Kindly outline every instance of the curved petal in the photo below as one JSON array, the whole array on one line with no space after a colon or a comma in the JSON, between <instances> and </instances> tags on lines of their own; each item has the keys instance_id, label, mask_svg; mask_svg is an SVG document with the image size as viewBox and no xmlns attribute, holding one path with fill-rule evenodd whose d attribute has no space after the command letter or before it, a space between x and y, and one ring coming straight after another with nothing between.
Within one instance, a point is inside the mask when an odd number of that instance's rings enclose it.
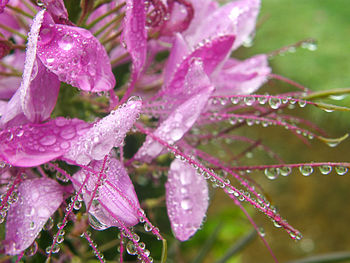
<instances>
[{"instance_id":1,"label":"curved petal","mask_svg":"<svg viewBox=\"0 0 350 263\"><path fill-rule=\"evenodd\" d=\"M135 79L137 79L145 63L146 58L147 44L146 14L145 2L137 0L126 0L127 4L125 16L124 21L124 26L122 36L122 40L125 44L127 49L131 56L133 64L133 74L135 75Z\"/></svg>"},{"instance_id":2,"label":"curved petal","mask_svg":"<svg viewBox=\"0 0 350 263\"><path fill-rule=\"evenodd\" d=\"M65 156L67 159L73 160L79 164L85 165L94 160L101 160L110 152L112 148L121 146L126 135L126 134L131 128L138 117L141 109L142 104L140 100L129 100L128 102L99 121L85 134L76 140L74 144Z\"/></svg>"},{"instance_id":3,"label":"curved petal","mask_svg":"<svg viewBox=\"0 0 350 263\"><path fill-rule=\"evenodd\" d=\"M38 43L38 56L47 68L58 76L59 80L70 84L82 90L94 92L105 91L115 88L115 80L106 50L94 36L87 30L82 28L64 25L54 24L48 13L45 13L45 18L42 25L40 33L40 40Z\"/></svg>"},{"instance_id":4,"label":"curved petal","mask_svg":"<svg viewBox=\"0 0 350 263\"><path fill-rule=\"evenodd\" d=\"M6 4L10 1L8 0L0 0L0 13L2 13L3 12L5 7L6 7Z\"/></svg>"},{"instance_id":5,"label":"curved petal","mask_svg":"<svg viewBox=\"0 0 350 263\"><path fill-rule=\"evenodd\" d=\"M182 241L188 240L200 227L205 216L208 206L208 188L207 183L203 176L198 173L196 169L187 163L177 159L172 162L168 175L168 180L165 185L166 189L166 202L168 214L173 232L176 238Z\"/></svg>"},{"instance_id":6,"label":"curved petal","mask_svg":"<svg viewBox=\"0 0 350 263\"><path fill-rule=\"evenodd\" d=\"M10 206L8 213L6 225L6 237L3 243L4 244L6 253L10 255L15 255L19 254L31 245L40 232L42 228L51 215L58 209L63 200L63 188L54 180L47 178L38 178L34 179L26 180L19 185L18 190L18 201Z\"/></svg>"},{"instance_id":7,"label":"curved petal","mask_svg":"<svg viewBox=\"0 0 350 263\"><path fill-rule=\"evenodd\" d=\"M250 94L254 92L268 80L268 74L272 73L268 64L268 60L266 55L258 55L251 58L247 59L243 61L236 61L232 59L228 60L220 71L217 72L211 79L216 88L214 95L221 96L238 94L243 95Z\"/></svg>"},{"instance_id":8,"label":"curved petal","mask_svg":"<svg viewBox=\"0 0 350 263\"><path fill-rule=\"evenodd\" d=\"M68 13L65 7L64 2L63 0L42 0L42 1L45 6L47 10L51 15L56 23L63 23L68 20Z\"/></svg>"},{"instance_id":9,"label":"curved petal","mask_svg":"<svg viewBox=\"0 0 350 263\"><path fill-rule=\"evenodd\" d=\"M72 144L73 140L86 132L90 124L78 119L74 119L70 120L61 117L42 124L34 124L30 123L22 126L6 129L0 132L0 142L1 146L0 151L0 159L14 166L27 167L37 166L61 156L68 151Z\"/></svg>"},{"instance_id":10,"label":"curved petal","mask_svg":"<svg viewBox=\"0 0 350 263\"><path fill-rule=\"evenodd\" d=\"M235 49L241 45L254 31L256 21L260 8L260 0L238 0L224 5L217 9L200 24L194 34L190 35L186 35L186 39L191 47L202 41L208 39L222 35L235 35L236 39L232 49Z\"/></svg>"},{"instance_id":11,"label":"curved petal","mask_svg":"<svg viewBox=\"0 0 350 263\"><path fill-rule=\"evenodd\" d=\"M113 226L120 227L119 223L113 218L116 217L128 227L130 227L138 223L138 218L137 211L140 207L133 185L123 165L118 160L111 158L107 164L108 170L105 171L106 177L102 186L98 187L98 198L93 201L89 211L90 226L98 230L103 230ZM86 206L90 203L93 192L98 181L98 176L104 161L94 161L90 163L89 167L96 171L96 174L90 173L83 196ZM72 177L80 183L80 184L84 182L86 174L82 169ZM75 189L79 189L81 185L74 184ZM116 190L117 189L122 191L122 195ZM133 205L132 207L128 201L130 201ZM108 181L112 186L107 183ZM111 211L114 214L110 214Z\"/></svg>"},{"instance_id":12,"label":"curved petal","mask_svg":"<svg viewBox=\"0 0 350 263\"><path fill-rule=\"evenodd\" d=\"M154 135L170 144L180 140L183 136L194 124L207 104L208 100L214 89L211 85L207 76L203 71L201 63L196 63L196 61L190 69L185 82L185 90L188 90L188 94L184 93L184 98L190 94L191 97L174 109L167 119L160 124L158 128L154 131ZM163 146L149 136L147 136L146 140L135 156L135 158L144 161L149 162L163 151Z\"/></svg>"},{"instance_id":13,"label":"curved petal","mask_svg":"<svg viewBox=\"0 0 350 263\"><path fill-rule=\"evenodd\" d=\"M191 64L196 58L202 60L204 72L209 76L216 68L226 57L231 49L233 43L235 39L233 35L227 36L221 36L204 43L199 44L197 48L190 54L182 60L182 61L174 72L170 82L166 85L163 86L163 90L167 95L172 96L178 96L182 94L184 85L185 77Z\"/></svg>"}]
</instances>

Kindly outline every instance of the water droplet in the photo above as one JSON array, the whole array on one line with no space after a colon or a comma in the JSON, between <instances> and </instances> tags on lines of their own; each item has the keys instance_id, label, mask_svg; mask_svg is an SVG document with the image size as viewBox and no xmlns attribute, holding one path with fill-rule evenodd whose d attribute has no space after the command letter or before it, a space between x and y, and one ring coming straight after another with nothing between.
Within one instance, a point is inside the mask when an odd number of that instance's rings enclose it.
<instances>
[{"instance_id":1,"label":"water droplet","mask_svg":"<svg viewBox=\"0 0 350 263\"><path fill-rule=\"evenodd\" d=\"M177 141L177 140L181 139L181 138L183 134L182 130L180 128L176 128L171 131L170 132L170 136L173 141Z\"/></svg>"},{"instance_id":2,"label":"water droplet","mask_svg":"<svg viewBox=\"0 0 350 263\"><path fill-rule=\"evenodd\" d=\"M232 97L231 99L231 103L234 104L238 104L240 102L240 98L238 97Z\"/></svg>"},{"instance_id":3,"label":"water droplet","mask_svg":"<svg viewBox=\"0 0 350 263\"><path fill-rule=\"evenodd\" d=\"M304 176L308 176L312 174L313 170L312 166L306 165L302 165L304 166L300 166L299 169L302 175Z\"/></svg>"},{"instance_id":4,"label":"water droplet","mask_svg":"<svg viewBox=\"0 0 350 263\"><path fill-rule=\"evenodd\" d=\"M255 102L255 97L245 97L244 99L244 103L248 106L250 106L254 104Z\"/></svg>"},{"instance_id":5,"label":"water droplet","mask_svg":"<svg viewBox=\"0 0 350 263\"><path fill-rule=\"evenodd\" d=\"M328 175L332 170L332 167L329 165L323 165L319 166L319 168L320 172L324 175Z\"/></svg>"},{"instance_id":6,"label":"water droplet","mask_svg":"<svg viewBox=\"0 0 350 263\"><path fill-rule=\"evenodd\" d=\"M30 257L36 254L36 253L38 249L38 245L36 241L34 241L32 245L25 250L25 256Z\"/></svg>"},{"instance_id":7,"label":"water droplet","mask_svg":"<svg viewBox=\"0 0 350 263\"><path fill-rule=\"evenodd\" d=\"M63 235L59 235L56 240L57 243L59 244L63 242L64 240L64 236Z\"/></svg>"},{"instance_id":8,"label":"water droplet","mask_svg":"<svg viewBox=\"0 0 350 263\"><path fill-rule=\"evenodd\" d=\"M53 228L54 224L54 222L52 218L50 217L47 221L43 227L44 230L51 230Z\"/></svg>"},{"instance_id":9,"label":"water droplet","mask_svg":"<svg viewBox=\"0 0 350 263\"><path fill-rule=\"evenodd\" d=\"M146 222L144 225L144 228L146 232L150 232L153 228L151 225Z\"/></svg>"},{"instance_id":10,"label":"water droplet","mask_svg":"<svg viewBox=\"0 0 350 263\"><path fill-rule=\"evenodd\" d=\"M137 254L137 250L135 244L133 242L129 241L126 246L127 253L131 255L135 255Z\"/></svg>"},{"instance_id":11,"label":"water droplet","mask_svg":"<svg viewBox=\"0 0 350 263\"><path fill-rule=\"evenodd\" d=\"M266 233L264 228L263 227L259 227L258 230L258 232L261 237L265 237Z\"/></svg>"},{"instance_id":12,"label":"water droplet","mask_svg":"<svg viewBox=\"0 0 350 263\"><path fill-rule=\"evenodd\" d=\"M282 176L286 176L290 175L291 171L292 173L292 168L290 167L284 166L286 167L281 167L280 169L280 173Z\"/></svg>"},{"instance_id":13,"label":"water droplet","mask_svg":"<svg viewBox=\"0 0 350 263\"><path fill-rule=\"evenodd\" d=\"M49 135L45 136L39 140L40 144L42 144L44 146L50 146L54 144L55 144L56 140L56 137L53 135Z\"/></svg>"},{"instance_id":14,"label":"water droplet","mask_svg":"<svg viewBox=\"0 0 350 263\"><path fill-rule=\"evenodd\" d=\"M335 167L335 171L336 171L338 175L344 175L348 172L348 168L344 166L337 166Z\"/></svg>"},{"instance_id":15,"label":"water droplet","mask_svg":"<svg viewBox=\"0 0 350 263\"><path fill-rule=\"evenodd\" d=\"M66 51L68 51L73 47L73 43L72 38L70 35L67 34L63 36L61 40L58 41L58 44L60 48Z\"/></svg>"},{"instance_id":16,"label":"water droplet","mask_svg":"<svg viewBox=\"0 0 350 263\"><path fill-rule=\"evenodd\" d=\"M30 222L29 228L30 230L34 230L35 228L35 222L31 221L33 222Z\"/></svg>"},{"instance_id":17,"label":"water droplet","mask_svg":"<svg viewBox=\"0 0 350 263\"><path fill-rule=\"evenodd\" d=\"M108 228L108 226L98 220L95 216L90 213L89 214L89 222L90 226L97 230L104 230Z\"/></svg>"},{"instance_id":18,"label":"water droplet","mask_svg":"<svg viewBox=\"0 0 350 263\"><path fill-rule=\"evenodd\" d=\"M272 109L278 109L281 105L281 99L279 98L270 98L269 100L269 104Z\"/></svg>"},{"instance_id":19,"label":"water droplet","mask_svg":"<svg viewBox=\"0 0 350 263\"><path fill-rule=\"evenodd\" d=\"M181 208L185 210L190 210L192 207L192 203L190 199L188 198L187 198L181 201Z\"/></svg>"},{"instance_id":20,"label":"water droplet","mask_svg":"<svg viewBox=\"0 0 350 263\"><path fill-rule=\"evenodd\" d=\"M267 178L271 180L275 180L278 176L280 173L280 172L279 168L266 168L264 172Z\"/></svg>"},{"instance_id":21,"label":"water droplet","mask_svg":"<svg viewBox=\"0 0 350 263\"><path fill-rule=\"evenodd\" d=\"M304 107L307 105L306 101L300 100L298 102L299 106L303 108Z\"/></svg>"},{"instance_id":22,"label":"water droplet","mask_svg":"<svg viewBox=\"0 0 350 263\"><path fill-rule=\"evenodd\" d=\"M258 99L258 103L262 105L267 104L265 103L269 100L265 97L259 97Z\"/></svg>"}]
</instances>

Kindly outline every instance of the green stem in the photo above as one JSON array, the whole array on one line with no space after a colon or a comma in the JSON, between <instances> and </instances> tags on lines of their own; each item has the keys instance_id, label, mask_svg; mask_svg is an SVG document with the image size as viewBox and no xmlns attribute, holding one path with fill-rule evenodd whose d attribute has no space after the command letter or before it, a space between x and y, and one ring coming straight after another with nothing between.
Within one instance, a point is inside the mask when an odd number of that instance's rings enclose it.
<instances>
[{"instance_id":1,"label":"green stem","mask_svg":"<svg viewBox=\"0 0 350 263\"><path fill-rule=\"evenodd\" d=\"M13 29L2 24L0 24L0 28L1 28L16 35L20 37L26 41L27 41L27 36L24 35Z\"/></svg>"},{"instance_id":2,"label":"green stem","mask_svg":"<svg viewBox=\"0 0 350 263\"><path fill-rule=\"evenodd\" d=\"M92 21L90 24L86 25L85 29L90 29L106 17L113 13L118 11L123 7L125 6L125 2L121 4L120 4L111 10L107 12L101 16Z\"/></svg>"},{"instance_id":3,"label":"green stem","mask_svg":"<svg viewBox=\"0 0 350 263\"><path fill-rule=\"evenodd\" d=\"M12 5L7 5L7 9L8 8L12 10L17 13L21 14L31 19L33 19L33 16L30 14L24 11L23 10L16 7L10 6Z\"/></svg>"},{"instance_id":4,"label":"green stem","mask_svg":"<svg viewBox=\"0 0 350 263\"><path fill-rule=\"evenodd\" d=\"M122 60L128 57L129 55L129 54L127 51L126 53L122 55L111 61L111 63L113 66L116 62L117 63Z\"/></svg>"},{"instance_id":5,"label":"green stem","mask_svg":"<svg viewBox=\"0 0 350 263\"><path fill-rule=\"evenodd\" d=\"M109 42L116 39L117 37L121 35L122 31L118 31L118 32L112 35L106 39L105 40L101 40L101 44L104 45L105 45Z\"/></svg>"},{"instance_id":6,"label":"green stem","mask_svg":"<svg viewBox=\"0 0 350 263\"><path fill-rule=\"evenodd\" d=\"M96 37L102 33L104 31L110 26L115 23L119 24L120 21L124 18L125 14L123 13L121 14L120 14L109 22L107 23L97 31L94 34L95 38Z\"/></svg>"},{"instance_id":7,"label":"green stem","mask_svg":"<svg viewBox=\"0 0 350 263\"><path fill-rule=\"evenodd\" d=\"M339 88L341 89L336 89L328 90L324 91L314 92L308 95L303 97L303 99L310 100L318 98L329 97L327 96L336 95L346 94L350 93L350 88L342 88L344 89Z\"/></svg>"},{"instance_id":8,"label":"green stem","mask_svg":"<svg viewBox=\"0 0 350 263\"><path fill-rule=\"evenodd\" d=\"M1 72L0 71L0 76L13 77L20 77L23 75L21 74L15 73L11 72L13 73Z\"/></svg>"}]
</instances>

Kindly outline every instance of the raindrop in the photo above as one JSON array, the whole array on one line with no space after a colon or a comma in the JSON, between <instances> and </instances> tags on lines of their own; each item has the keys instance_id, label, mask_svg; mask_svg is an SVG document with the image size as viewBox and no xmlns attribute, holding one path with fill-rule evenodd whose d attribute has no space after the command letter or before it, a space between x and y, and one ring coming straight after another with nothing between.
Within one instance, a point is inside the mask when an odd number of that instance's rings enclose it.
<instances>
[{"instance_id":1,"label":"raindrop","mask_svg":"<svg viewBox=\"0 0 350 263\"><path fill-rule=\"evenodd\" d=\"M324 175L328 175L332 170L332 167L329 165L323 165L319 166L319 168L320 172Z\"/></svg>"},{"instance_id":2,"label":"raindrop","mask_svg":"<svg viewBox=\"0 0 350 263\"><path fill-rule=\"evenodd\" d=\"M126 246L127 253L131 255L135 255L137 254L137 250L135 244L133 242L129 241Z\"/></svg>"},{"instance_id":3,"label":"raindrop","mask_svg":"<svg viewBox=\"0 0 350 263\"><path fill-rule=\"evenodd\" d=\"M302 165L304 166L300 166L299 169L302 175L307 176L311 175L313 171L313 170L312 166L308 165Z\"/></svg>"},{"instance_id":4,"label":"raindrop","mask_svg":"<svg viewBox=\"0 0 350 263\"><path fill-rule=\"evenodd\" d=\"M337 166L335 167L335 171L336 171L338 175L344 175L348 172L348 168L344 166Z\"/></svg>"},{"instance_id":5,"label":"raindrop","mask_svg":"<svg viewBox=\"0 0 350 263\"><path fill-rule=\"evenodd\" d=\"M282 176L286 176L290 175L291 171L292 173L292 168L287 166L282 167L280 169L280 173Z\"/></svg>"},{"instance_id":6,"label":"raindrop","mask_svg":"<svg viewBox=\"0 0 350 263\"><path fill-rule=\"evenodd\" d=\"M298 102L299 106L303 108L304 107L305 107L307 103L305 102L307 101L299 100Z\"/></svg>"},{"instance_id":7,"label":"raindrop","mask_svg":"<svg viewBox=\"0 0 350 263\"><path fill-rule=\"evenodd\" d=\"M82 204L80 201L75 201L74 204L73 208L76 210L79 210L81 208Z\"/></svg>"},{"instance_id":8,"label":"raindrop","mask_svg":"<svg viewBox=\"0 0 350 263\"><path fill-rule=\"evenodd\" d=\"M238 104L240 102L240 98L238 97L232 97L231 99L231 103L234 104Z\"/></svg>"},{"instance_id":9,"label":"raindrop","mask_svg":"<svg viewBox=\"0 0 350 263\"><path fill-rule=\"evenodd\" d=\"M266 233L264 228L263 227L259 227L258 230L258 232L261 237L265 237Z\"/></svg>"},{"instance_id":10,"label":"raindrop","mask_svg":"<svg viewBox=\"0 0 350 263\"><path fill-rule=\"evenodd\" d=\"M280 172L279 168L266 168L264 172L267 178L271 180L275 180L278 176L280 173Z\"/></svg>"},{"instance_id":11,"label":"raindrop","mask_svg":"<svg viewBox=\"0 0 350 263\"><path fill-rule=\"evenodd\" d=\"M59 244L63 242L64 240L64 236L60 235L56 238L58 239L55 241Z\"/></svg>"},{"instance_id":12,"label":"raindrop","mask_svg":"<svg viewBox=\"0 0 350 263\"><path fill-rule=\"evenodd\" d=\"M278 109L281 105L281 99L279 98L270 98L269 100L269 104L272 109Z\"/></svg>"},{"instance_id":13,"label":"raindrop","mask_svg":"<svg viewBox=\"0 0 350 263\"><path fill-rule=\"evenodd\" d=\"M35 229L35 222L32 221L30 224L29 229L31 230Z\"/></svg>"},{"instance_id":14,"label":"raindrop","mask_svg":"<svg viewBox=\"0 0 350 263\"><path fill-rule=\"evenodd\" d=\"M269 100L265 97L259 97L258 99L258 103L262 105L267 104L265 103Z\"/></svg>"},{"instance_id":15,"label":"raindrop","mask_svg":"<svg viewBox=\"0 0 350 263\"><path fill-rule=\"evenodd\" d=\"M30 257L36 254L36 253L38 249L38 245L36 241L34 241L32 245L25 250L25 256Z\"/></svg>"},{"instance_id":16,"label":"raindrop","mask_svg":"<svg viewBox=\"0 0 350 263\"><path fill-rule=\"evenodd\" d=\"M97 230L104 230L108 228L108 226L99 221L95 216L90 213L89 214L89 222L90 226Z\"/></svg>"},{"instance_id":17,"label":"raindrop","mask_svg":"<svg viewBox=\"0 0 350 263\"><path fill-rule=\"evenodd\" d=\"M147 222L144 224L144 228L146 232L150 232L151 231L153 227L149 224Z\"/></svg>"},{"instance_id":18,"label":"raindrop","mask_svg":"<svg viewBox=\"0 0 350 263\"><path fill-rule=\"evenodd\" d=\"M192 208L192 204L190 199L187 198L187 199L182 200L181 203L181 208L185 210L190 210Z\"/></svg>"},{"instance_id":19,"label":"raindrop","mask_svg":"<svg viewBox=\"0 0 350 263\"><path fill-rule=\"evenodd\" d=\"M44 230L49 230L53 228L54 222L52 218L50 217L47 221L43 227Z\"/></svg>"},{"instance_id":20,"label":"raindrop","mask_svg":"<svg viewBox=\"0 0 350 263\"><path fill-rule=\"evenodd\" d=\"M244 99L244 103L248 106L250 106L254 104L255 102L255 97L245 97Z\"/></svg>"}]
</instances>

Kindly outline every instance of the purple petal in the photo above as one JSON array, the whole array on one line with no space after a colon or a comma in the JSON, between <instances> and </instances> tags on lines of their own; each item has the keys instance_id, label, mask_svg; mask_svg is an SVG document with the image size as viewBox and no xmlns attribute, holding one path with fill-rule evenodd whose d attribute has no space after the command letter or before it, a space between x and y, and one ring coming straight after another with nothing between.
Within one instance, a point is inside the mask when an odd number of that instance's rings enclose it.
<instances>
[{"instance_id":1,"label":"purple petal","mask_svg":"<svg viewBox=\"0 0 350 263\"><path fill-rule=\"evenodd\" d=\"M42 0L43 3L55 22L56 23L63 23L68 20L68 14L64 4L64 1L62 0Z\"/></svg>"},{"instance_id":2,"label":"purple petal","mask_svg":"<svg viewBox=\"0 0 350 263\"><path fill-rule=\"evenodd\" d=\"M213 72L220 62L221 63L225 59L231 49L232 45L234 41L234 36L222 36L214 39L208 42L203 43L198 45L198 47L180 63L172 77L168 85L164 86L163 88L166 94L170 96L178 96L184 92L183 90L185 77L191 64L193 60L198 59L202 60L204 72L209 75Z\"/></svg>"},{"instance_id":3,"label":"purple petal","mask_svg":"<svg viewBox=\"0 0 350 263\"><path fill-rule=\"evenodd\" d=\"M174 71L177 69L178 65L189 52L189 49L187 44L185 40L181 34L177 33L175 36L174 44L173 44L164 72L164 85L168 85L171 79L172 74L174 74Z\"/></svg>"},{"instance_id":4,"label":"purple petal","mask_svg":"<svg viewBox=\"0 0 350 263\"><path fill-rule=\"evenodd\" d=\"M213 91L213 89L207 76L204 72L200 63L195 62L190 69L185 82L185 90L192 91L188 93L191 94L190 98L185 101L176 108L173 111L166 120L161 123L158 128L154 131L154 135L170 144L174 143L182 138L185 133L192 127L200 115ZM141 159L144 161L149 162L163 151L163 146L149 136L146 139L146 140L135 156L136 159Z\"/></svg>"},{"instance_id":5,"label":"purple petal","mask_svg":"<svg viewBox=\"0 0 350 263\"><path fill-rule=\"evenodd\" d=\"M94 36L87 30L82 28L64 25L55 24L46 12L45 18L40 31L40 40L38 44L38 55L45 66L58 76L59 80L70 84L82 90L96 92L109 90L114 88L115 84L115 80L106 50Z\"/></svg>"},{"instance_id":6,"label":"purple petal","mask_svg":"<svg viewBox=\"0 0 350 263\"><path fill-rule=\"evenodd\" d=\"M205 216L208 206L208 188L207 183L203 176L200 175L195 168L188 164L177 159L172 162L168 175L168 180L165 185L166 189L166 200L167 210L173 232L176 238L182 241L188 240L200 227Z\"/></svg>"},{"instance_id":7,"label":"purple petal","mask_svg":"<svg viewBox=\"0 0 350 263\"><path fill-rule=\"evenodd\" d=\"M266 55L258 55L243 61L236 61L232 59L228 60L220 71L217 72L211 79L214 84L216 88L214 95L221 96L239 94L241 95L250 94L254 92L268 80L268 75L272 72L268 64L268 59Z\"/></svg>"},{"instance_id":8,"label":"purple petal","mask_svg":"<svg viewBox=\"0 0 350 263\"><path fill-rule=\"evenodd\" d=\"M9 128L1 131L0 134L0 159L14 166L27 167L37 166L61 156L68 151L72 144L73 140L85 133L90 125L81 120L75 119L70 120L61 117L42 124L34 124L30 123L22 126Z\"/></svg>"},{"instance_id":9,"label":"purple petal","mask_svg":"<svg viewBox=\"0 0 350 263\"><path fill-rule=\"evenodd\" d=\"M122 163L115 159L110 159L107 165L106 178L104 181L103 185L98 188L98 197L92 204L89 211L89 217L91 226L99 231L114 226L120 227L120 225L114 218L116 217L128 227L130 227L138 223L138 218L137 211L140 207L133 185ZM90 163L89 167L96 171L94 174L90 173L83 196L86 206L90 203L93 192L98 181L98 176L104 161L94 161ZM85 179L86 173L82 169L72 177L81 184ZM74 184L76 190L80 188L80 185ZM126 199L126 198L133 203L133 208ZM116 189L123 191L121 196ZM113 185L114 186L109 185L107 181Z\"/></svg>"},{"instance_id":10,"label":"purple petal","mask_svg":"<svg viewBox=\"0 0 350 263\"><path fill-rule=\"evenodd\" d=\"M54 180L47 178L38 178L36 179L26 180L19 185L18 190L18 201L10 206L8 213L6 225L6 236L4 243L6 253L10 255L18 255L32 244L46 222L49 218L59 207L63 200L63 188Z\"/></svg>"},{"instance_id":11,"label":"purple petal","mask_svg":"<svg viewBox=\"0 0 350 263\"><path fill-rule=\"evenodd\" d=\"M124 21L124 26L122 36L122 41L126 44L127 49L131 56L133 64L133 74L135 75L135 79L137 79L144 65L146 59L147 43L146 17L146 10L144 1L134 0L126 0L127 4L125 16Z\"/></svg>"},{"instance_id":12,"label":"purple petal","mask_svg":"<svg viewBox=\"0 0 350 263\"><path fill-rule=\"evenodd\" d=\"M254 31L256 20L260 7L260 0L238 0L224 5L217 9L199 25L195 33L186 36L186 40L188 41L190 46L192 46L206 39L209 39L221 35L235 35L236 39L232 49L235 49L241 45L243 41L247 40Z\"/></svg>"},{"instance_id":13,"label":"purple petal","mask_svg":"<svg viewBox=\"0 0 350 263\"><path fill-rule=\"evenodd\" d=\"M140 100L133 100L134 97L125 104L109 114L94 125L85 135L78 138L73 146L65 156L67 159L73 160L79 164L86 165L93 160L101 160L110 152L113 147L120 147L122 144L127 132L129 131L138 117L141 109L142 104Z\"/></svg>"}]
</instances>

